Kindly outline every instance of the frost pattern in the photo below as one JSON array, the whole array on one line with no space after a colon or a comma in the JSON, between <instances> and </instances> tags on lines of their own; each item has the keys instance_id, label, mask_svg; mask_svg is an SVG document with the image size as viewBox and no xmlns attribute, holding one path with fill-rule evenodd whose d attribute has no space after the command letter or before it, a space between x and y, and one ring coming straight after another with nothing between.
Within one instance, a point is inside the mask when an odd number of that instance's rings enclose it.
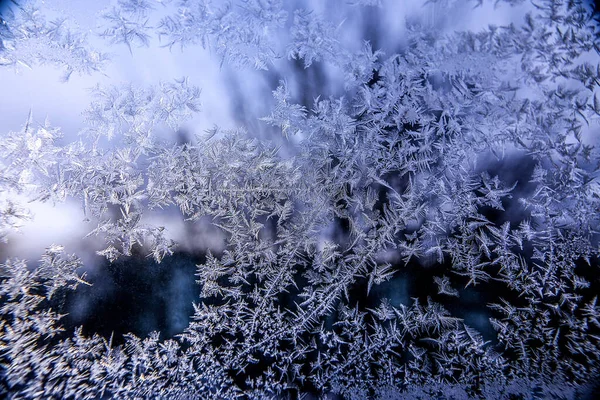
<instances>
[{"instance_id":1,"label":"frost pattern","mask_svg":"<svg viewBox=\"0 0 600 400\"><path fill-rule=\"evenodd\" d=\"M413 22L407 26L407 46L401 54L383 55L366 43L359 55L344 48L327 21L309 11L296 10L289 17L281 2L247 0L220 8L207 1L178 1L176 15L164 18L156 28L169 46L199 43L214 48L218 57L235 65L268 68L280 54L270 40L273 30L290 27L288 57L301 59L307 69L326 62L343 71L348 83L341 98L317 98L311 107L295 103L284 81L274 92L275 107L262 121L280 129L297 151L284 157L273 144L256 140L244 130L214 131L191 142L175 144L158 140L158 128L175 130L199 111L200 90L183 79L143 89L129 85L95 88L96 99L86 113L87 125L81 141L59 146L60 130L28 119L22 131L5 135L0 140L0 188L10 195L1 201L0 240L26 215L9 200L14 193L45 201L78 198L107 246L100 254L113 261L140 248L158 261L172 253L175 244L165 237L164 228L142 222L146 210L176 206L185 220L208 218L226 235L226 250L208 254L196 273L202 291L190 325L176 339L162 340L158 331L144 338L126 334L123 346L80 329L63 333L55 297L87 281L77 273L82 263L59 246L49 247L36 268L16 259L0 264L0 393L10 398L273 398L336 394L348 399L377 398L580 398L600 374L600 307L597 303L600 203L597 140L600 111L599 21L585 4L576 1L540 0L521 25L492 26L478 33L458 32L442 37ZM102 35L115 43L147 45L145 21L155 9L146 1L121 1L104 17L109 25ZM496 341L490 341L443 305L480 286L496 297L488 306ZM427 276L433 289L403 303L384 296L381 288L407 270L427 271L430 267L437 272ZM33 11L19 34L12 32L15 48L36 49L28 42L51 35ZM487 164L516 161L533 166L516 178L506 174L491 175ZM4 41L1 50L12 57L10 41ZM59 57L58 64L69 67L71 58ZM331 235L331 227L341 227L342 235Z\"/></svg>"},{"instance_id":2,"label":"frost pattern","mask_svg":"<svg viewBox=\"0 0 600 400\"><path fill-rule=\"evenodd\" d=\"M48 21L36 5L26 1L25 5L15 5L16 10L9 9L5 18L0 17L0 66L11 66L17 70L24 67L31 68L39 64L48 64L60 67L63 71L62 80L67 81L73 73L84 74L101 71L109 59L107 54L89 46L86 35L71 27L68 21L63 18L58 18Z\"/></svg>"}]
</instances>

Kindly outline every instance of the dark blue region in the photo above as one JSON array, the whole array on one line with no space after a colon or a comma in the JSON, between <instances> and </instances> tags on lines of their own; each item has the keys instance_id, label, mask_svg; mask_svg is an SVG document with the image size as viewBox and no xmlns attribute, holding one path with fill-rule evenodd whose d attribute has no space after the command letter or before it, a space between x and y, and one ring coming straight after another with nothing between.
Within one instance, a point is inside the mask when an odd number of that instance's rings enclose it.
<instances>
[{"instance_id":1,"label":"dark blue region","mask_svg":"<svg viewBox=\"0 0 600 400\"><path fill-rule=\"evenodd\" d=\"M12 33L8 23L14 18L14 9L19 6L16 0L0 0L0 52L5 49L5 45L4 40L12 38Z\"/></svg>"},{"instance_id":2,"label":"dark blue region","mask_svg":"<svg viewBox=\"0 0 600 400\"><path fill-rule=\"evenodd\" d=\"M198 302L201 287L195 282L196 265L204 261L202 257L183 253L178 253L166 258L159 264L141 254L124 258L112 263L105 262L87 273L86 279L92 286L81 285L74 291L66 295L63 310L69 314L61 321L69 333L81 325L86 335L98 334L108 339L112 336L114 344L122 344L124 334L132 333L140 337L146 337L150 332L159 331L162 339L167 339L184 331L193 312L193 302Z\"/></svg>"},{"instance_id":3,"label":"dark blue region","mask_svg":"<svg viewBox=\"0 0 600 400\"><path fill-rule=\"evenodd\" d=\"M6 16L15 6L19 6L20 4L21 3L16 0L0 0L0 17L7 18L7 16Z\"/></svg>"}]
</instances>

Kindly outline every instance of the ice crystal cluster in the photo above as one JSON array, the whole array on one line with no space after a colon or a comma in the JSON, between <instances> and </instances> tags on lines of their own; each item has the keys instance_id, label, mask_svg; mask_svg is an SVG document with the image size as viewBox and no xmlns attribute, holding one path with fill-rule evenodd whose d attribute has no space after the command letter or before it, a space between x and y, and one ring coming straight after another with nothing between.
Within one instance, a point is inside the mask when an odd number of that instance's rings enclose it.
<instances>
[{"instance_id":1,"label":"ice crystal cluster","mask_svg":"<svg viewBox=\"0 0 600 400\"><path fill-rule=\"evenodd\" d=\"M276 0L117 0L101 13L98 26L85 34L63 19L48 18L36 2L12 2L3 12L0 27L0 66L17 70L49 65L63 71L66 86L75 74L101 75L111 62L110 49L124 45L133 58L143 46L170 46L172 53L207 51L224 69L248 69L274 78L268 112L248 126L199 132L185 140L168 140L163 132L175 132L199 114L208 100L191 78L177 78L143 87L132 84L97 85L85 114L85 126L75 139L30 115L21 130L0 135L0 237L9 248L15 231L29 217L27 201L56 203L71 199L81 202L85 211L75 214L103 244L98 253L112 263L140 253L164 262L178 249L167 230L144 215L164 209L189 224L208 220L225 240L223 248L208 248L195 272L200 291L188 327L170 339L156 331L143 338L130 333L118 338L94 334L94 327L66 328L60 298L89 285L81 258L57 244L48 248L37 263L9 257L0 264L0 397L14 399L232 399L236 398L423 399L592 399L600 376L600 231L600 153L600 25L592 4L581 0L497 1L497 10L526 10L514 23L480 29L446 31L419 18L406 18L401 43L394 51L380 51L375 42L341 38L342 24L300 2ZM292 66L309 77L327 72L342 82L336 95L319 92L313 81L313 98L301 97L285 76ZM338 1L339 13L384 15L392 1ZM433 1L438 14L459 6L460 1ZM476 296L481 318L469 318L464 309ZM278 133L271 142L251 131L256 125ZM468 2L467 10L487 6L484 0ZM397 296L403 283L410 296Z\"/></svg>"}]
</instances>

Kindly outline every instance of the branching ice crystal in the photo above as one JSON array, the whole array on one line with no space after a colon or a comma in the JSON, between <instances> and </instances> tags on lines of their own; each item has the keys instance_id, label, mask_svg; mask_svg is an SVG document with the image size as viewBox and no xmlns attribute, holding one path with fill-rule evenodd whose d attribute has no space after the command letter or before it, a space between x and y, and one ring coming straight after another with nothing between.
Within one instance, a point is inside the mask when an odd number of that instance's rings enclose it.
<instances>
[{"instance_id":1,"label":"branching ice crystal","mask_svg":"<svg viewBox=\"0 0 600 400\"><path fill-rule=\"evenodd\" d=\"M345 78L338 95L300 102L284 79L273 92L274 106L261 120L287 137L288 153L242 128L219 131L176 143L160 139L159 130L176 131L200 112L201 91L187 77L146 87L97 85L79 141L65 142L59 129L29 117L21 130L0 137L0 240L4 242L28 215L20 199L44 201L79 200L105 247L98 253L112 262L139 251L160 261L172 254L177 244L146 216L150 211L176 208L183 220L208 219L224 235L225 250L208 252L195 271L201 291L190 325L177 337L165 341L157 331L144 338L128 334L118 341L77 330L66 332L61 323L60 296L89 283L81 273L82 261L57 244L47 249L37 264L11 258L0 264L0 394L8 398L167 398L285 398L338 395L347 399L387 398L582 398L600 374L600 308L597 304L600 206L597 141L600 112L600 41L598 16L585 1L536 0L522 23L443 35L415 23L407 23L405 46L388 55L367 42L350 50L338 35L338 27L316 12L275 0L244 0L235 2L119 0L103 14L100 36L112 44L125 44L135 57L135 47L162 44L188 51L195 43L204 46L225 65L277 71L278 63L301 61L301 69L331 67ZM15 6L14 16L1 19L0 64L7 66L53 64L72 74L100 71L106 59L62 21L47 21L33 5ZM486 314L484 324L471 323L457 306L475 297ZM399 300L395 292L403 276L412 299ZM374 5L385 11L386 1L359 1L352 8ZM500 166L517 162L515 174Z\"/></svg>"}]
</instances>

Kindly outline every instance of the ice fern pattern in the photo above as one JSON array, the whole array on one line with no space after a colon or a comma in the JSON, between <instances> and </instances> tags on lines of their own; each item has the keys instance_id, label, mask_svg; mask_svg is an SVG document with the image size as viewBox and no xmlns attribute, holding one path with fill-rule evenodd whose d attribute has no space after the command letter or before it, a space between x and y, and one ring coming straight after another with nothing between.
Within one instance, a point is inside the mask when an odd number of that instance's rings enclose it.
<instances>
[{"instance_id":1,"label":"ice fern pattern","mask_svg":"<svg viewBox=\"0 0 600 400\"><path fill-rule=\"evenodd\" d=\"M197 1L118 0L102 13L96 39L126 47L134 58L138 47L161 45L185 52L200 44L227 67L277 72L297 62L301 69L330 68L344 80L339 94L301 101L284 79L274 84L272 108L259 122L283 135L285 147L258 138L247 128L215 129L184 142L164 140L159 132L177 131L201 112L202 90L185 77L143 88L131 84L97 85L79 140L65 141L60 128L28 118L21 130L0 136L0 241L7 241L28 217L27 201L60 202L70 198L81 202L90 229L106 246L97 252L112 262L139 252L160 262L175 252L177 244L145 214L166 208L185 221L209 220L225 237L224 249L208 249L195 274L201 289L190 323L181 334L167 340L157 331L144 338L129 333L118 340L61 326L61 296L89 283L81 273L82 261L57 244L47 249L37 264L11 258L0 263L0 396L13 399L203 399L264 398L427 399L578 399L591 394L600 375L599 245L600 197L598 140L600 116L600 29L598 15L586 1L536 0L521 22L477 31L435 32L423 21L407 20L403 48L389 55L367 41L352 48L339 34L341 25L298 3L273 0ZM1 20L0 65L11 68L50 63L66 73L98 73L109 60L63 21L47 21L32 1L15 7ZM458 311L461 300L484 292L485 323L475 324ZM387 1L353 1L346 11L386 12ZM415 287L410 297L399 301L394 288L403 278ZM498 7L523 6L523 1L496 1ZM432 1L441 11L449 2Z\"/></svg>"}]
</instances>

